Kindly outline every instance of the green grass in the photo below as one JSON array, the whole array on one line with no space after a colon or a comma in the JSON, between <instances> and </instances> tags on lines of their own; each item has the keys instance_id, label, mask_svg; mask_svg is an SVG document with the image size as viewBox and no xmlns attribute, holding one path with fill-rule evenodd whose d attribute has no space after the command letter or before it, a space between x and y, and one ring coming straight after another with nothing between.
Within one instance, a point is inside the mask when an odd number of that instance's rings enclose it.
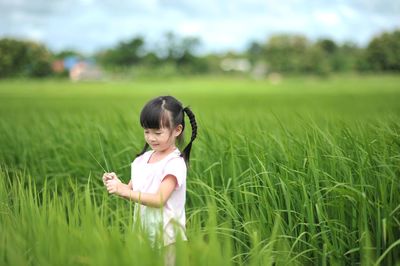
<instances>
[{"instance_id":1,"label":"green grass","mask_svg":"<svg viewBox=\"0 0 400 266\"><path fill-rule=\"evenodd\" d=\"M129 202L107 194L101 182L103 169L115 171L126 182L130 177L130 163L144 144L143 133L138 121L140 111L145 102L158 95L171 94L192 107L199 124L198 138L194 143L187 183L187 228L189 243L178 243L178 264L183 265L379 265L400 265L400 84L400 76L337 76L326 79L307 77L290 77L275 86L267 81L221 78L183 78L95 83L71 83L67 81L0 80L0 265L163 265L162 254L152 249L142 234L132 226L132 207Z\"/></svg>"}]
</instances>

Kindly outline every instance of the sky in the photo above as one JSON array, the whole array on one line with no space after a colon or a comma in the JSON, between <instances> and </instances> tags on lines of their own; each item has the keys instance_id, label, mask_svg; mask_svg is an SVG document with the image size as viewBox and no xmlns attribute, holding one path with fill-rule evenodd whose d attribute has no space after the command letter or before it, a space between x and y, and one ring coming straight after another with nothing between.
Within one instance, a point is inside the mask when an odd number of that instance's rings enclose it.
<instances>
[{"instance_id":1,"label":"sky","mask_svg":"<svg viewBox=\"0 0 400 266\"><path fill-rule=\"evenodd\" d=\"M172 32L181 37L198 37L201 41L201 52L242 51L247 48L251 41L266 42L271 35L280 34L301 34L313 41L322 38L330 38L340 43L349 41L364 47L373 37L384 31L392 31L400 28L400 0L266 0L140 0L11 0L0 0L0 38L11 37L34 40L44 43L53 51L60 51L64 49L75 49L87 54L114 46L119 42L141 35L151 47L159 45L166 32Z\"/></svg>"}]
</instances>

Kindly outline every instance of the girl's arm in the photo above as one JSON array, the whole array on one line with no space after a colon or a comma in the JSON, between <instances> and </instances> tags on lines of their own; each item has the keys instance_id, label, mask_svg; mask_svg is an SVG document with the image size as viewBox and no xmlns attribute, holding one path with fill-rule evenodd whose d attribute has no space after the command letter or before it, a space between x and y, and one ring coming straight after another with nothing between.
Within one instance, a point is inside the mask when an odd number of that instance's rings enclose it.
<instances>
[{"instance_id":1,"label":"girl's arm","mask_svg":"<svg viewBox=\"0 0 400 266\"><path fill-rule=\"evenodd\" d=\"M142 193L137 191L133 191L128 185L122 183L115 180L111 180L107 181L107 189L109 193L118 195L129 200L151 207L160 208L164 206L166 202L169 198L177 184L176 176L172 175L166 175L161 183L160 187L156 193Z\"/></svg>"}]
</instances>

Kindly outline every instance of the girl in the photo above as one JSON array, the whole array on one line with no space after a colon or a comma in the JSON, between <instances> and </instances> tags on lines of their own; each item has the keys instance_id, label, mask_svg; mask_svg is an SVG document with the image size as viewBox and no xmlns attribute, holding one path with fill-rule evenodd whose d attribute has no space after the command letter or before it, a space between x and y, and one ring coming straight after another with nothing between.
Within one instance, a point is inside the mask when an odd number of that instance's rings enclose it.
<instances>
[{"instance_id":1,"label":"girl","mask_svg":"<svg viewBox=\"0 0 400 266\"><path fill-rule=\"evenodd\" d=\"M172 96L162 96L149 101L142 110L140 116L140 123L144 130L145 145L141 153L139 153L131 165L131 181L127 184L122 183L114 173L104 173L103 181L109 193L118 195L135 202L134 219L139 221L148 234L153 245L160 246L156 241L161 238L163 246L168 246L167 256L170 256L168 264L175 264L175 256L168 251L174 248L173 244L179 235L183 240L187 240L185 226L186 175L192 143L197 136L197 126L194 114L188 107L183 108L182 104ZM180 144L183 140L183 133L185 129L184 113L189 119L192 130L190 141L181 154L176 145L176 140ZM151 150L147 151L150 146Z\"/></svg>"}]
</instances>

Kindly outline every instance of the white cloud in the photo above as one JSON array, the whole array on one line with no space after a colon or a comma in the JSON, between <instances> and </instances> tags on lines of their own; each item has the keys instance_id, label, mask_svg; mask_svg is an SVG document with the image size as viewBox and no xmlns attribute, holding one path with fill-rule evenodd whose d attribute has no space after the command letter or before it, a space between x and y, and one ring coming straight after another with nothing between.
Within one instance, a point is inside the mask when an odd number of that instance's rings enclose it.
<instances>
[{"instance_id":1,"label":"white cloud","mask_svg":"<svg viewBox=\"0 0 400 266\"><path fill-rule=\"evenodd\" d=\"M351 7L344 5L339 5L338 9L339 11L338 13L343 17L350 20L355 20L359 18L359 14L358 11Z\"/></svg>"},{"instance_id":2,"label":"white cloud","mask_svg":"<svg viewBox=\"0 0 400 266\"><path fill-rule=\"evenodd\" d=\"M37 41L42 41L44 36L44 32L41 30L36 29L32 29L27 31L27 37L30 39Z\"/></svg>"},{"instance_id":3,"label":"white cloud","mask_svg":"<svg viewBox=\"0 0 400 266\"><path fill-rule=\"evenodd\" d=\"M325 26L336 26L340 23L340 19L337 13L332 11L318 10L316 10L313 15L317 23L321 23Z\"/></svg>"},{"instance_id":4,"label":"white cloud","mask_svg":"<svg viewBox=\"0 0 400 266\"><path fill-rule=\"evenodd\" d=\"M183 35L192 36L194 36L202 34L203 31L204 33L204 25L201 24L203 23L196 21L186 21L179 25L178 24L177 32Z\"/></svg>"}]
</instances>

